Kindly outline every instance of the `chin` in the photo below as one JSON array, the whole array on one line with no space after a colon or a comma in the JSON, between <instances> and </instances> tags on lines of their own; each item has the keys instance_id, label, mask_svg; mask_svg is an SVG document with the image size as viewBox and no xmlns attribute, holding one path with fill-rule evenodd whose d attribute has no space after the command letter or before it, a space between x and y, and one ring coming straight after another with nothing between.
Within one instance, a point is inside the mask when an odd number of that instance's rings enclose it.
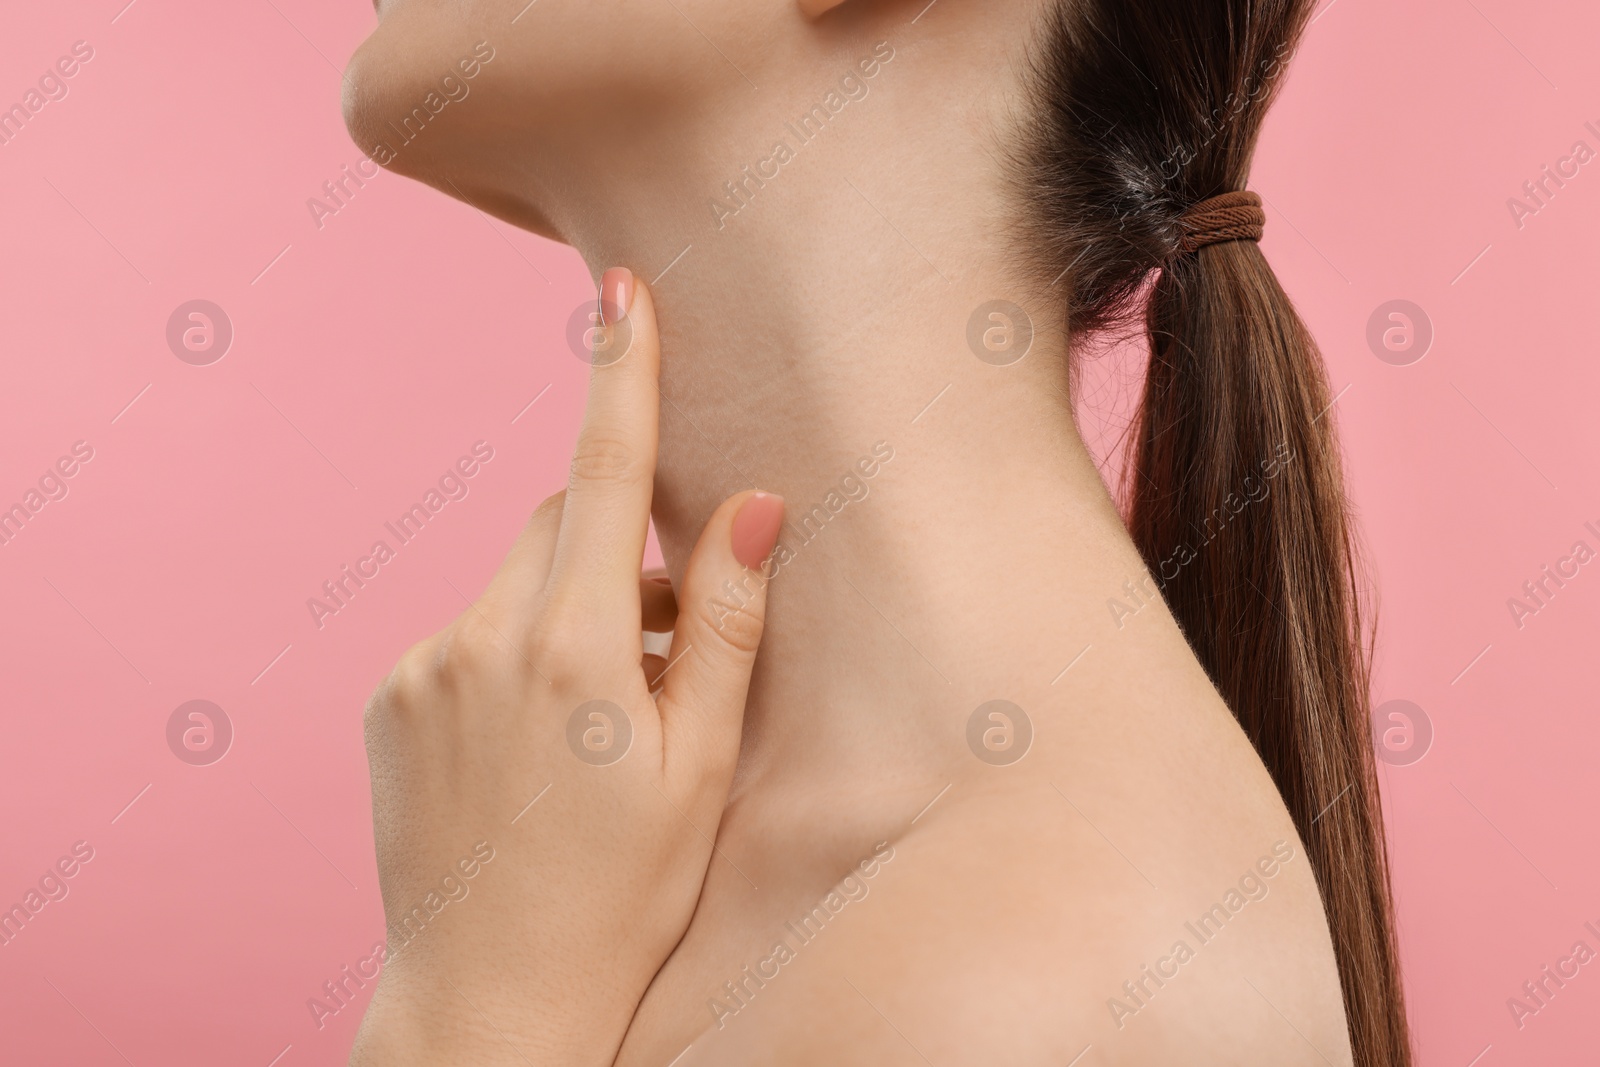
<instances>
[{"instance_id":1,"label":"chin","mask_svg":"<svg viewBox=\"0 0 1600 1067\"><path fill-rule=\"evenodd\" d=\"M505 63L501 54L484 35L474 35L469 27L454 25L417 27L413 4L390 14L352 56L343 83L343 115L352 139L374 162L388 169L416 177L441 174L440 161L459 152L484 117L473 123L471 111L483 112L480 100L496 62Z\"/></svg>"},{"instance_id":2,"label":"chin","mask_svg":"<svg viewBox=\"0 0 1600 1067\"><path fill-rule=\"evenodd\" d=\"M565 5L514 0L444 3L433 0L382 0L378 27L351 57L343 84L343 115L353 141L376 165L425 183L514 224L554 238L542 214L545 200L566 192L586 174L615 165L618 145L662 144L705 113L728 114L727 93L743 104L749 87L671 4L620 5L609 1ZM734 42L765 39L773 31L771 10L719 9L707 3L695 13L737 52ZM712 27L711 11L725 12L722 22Z\"/></svg>"}]
</instances>

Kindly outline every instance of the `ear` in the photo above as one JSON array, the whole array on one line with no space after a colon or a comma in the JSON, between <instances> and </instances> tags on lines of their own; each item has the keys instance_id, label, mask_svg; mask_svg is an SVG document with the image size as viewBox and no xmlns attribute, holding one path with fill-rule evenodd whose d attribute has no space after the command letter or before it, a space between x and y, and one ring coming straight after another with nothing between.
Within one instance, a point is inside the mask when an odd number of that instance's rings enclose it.
<instances>
[{"instance_id":1,"label":"ear","mask_svg":"<svg viewBox=\"0 0 1600 1067\"><path fill-rule=\"evenodd\" d=\"M840 5L845 0L799 0L799 5L803 13L808 17L815 18Z\"/></svg>"}]
</instances>

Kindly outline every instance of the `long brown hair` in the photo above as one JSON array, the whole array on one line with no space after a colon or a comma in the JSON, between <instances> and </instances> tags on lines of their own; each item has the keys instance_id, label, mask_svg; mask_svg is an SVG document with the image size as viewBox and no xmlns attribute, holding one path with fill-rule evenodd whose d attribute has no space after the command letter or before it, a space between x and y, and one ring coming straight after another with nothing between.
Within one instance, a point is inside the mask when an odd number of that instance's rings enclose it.
<instances>
[{"instance_id":1,"label":"long brown hair","mask_svg":"<svg viewBox=\"0 0 1600 1067\"><path fill-rule=\"evenodd\" d=\"M1036 100L1020 160L1028 235L1042 278L1056 278L1066 293L1068 332L1074 343L1143 312L1151 351L1143 402L1133 433L1125 504L1130 531L1188 641L1269 770L1306 845L1329 920L1355 1059L1363 1067L1402 1067L1411 1063L1371 737L1366 636L1329 392L1320 353L1256 243L1247 239L1183 251L1182 212L1211 196L1244 189L1260 124L1310 12L1308 0L1061 0L1051 5L1030 74Z\"/></svg>"}]
</instances>

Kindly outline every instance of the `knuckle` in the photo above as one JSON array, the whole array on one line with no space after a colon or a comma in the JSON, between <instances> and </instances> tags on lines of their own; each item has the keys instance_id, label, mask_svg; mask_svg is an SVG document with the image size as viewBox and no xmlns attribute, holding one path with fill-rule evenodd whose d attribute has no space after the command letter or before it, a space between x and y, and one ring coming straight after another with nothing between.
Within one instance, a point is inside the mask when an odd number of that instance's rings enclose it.
<instances>
[{"instance_id":1,"label":"knuckle","mask_svg":"<svg viewBox=\"0 0 1600 1067\"><path fill-rule=\"evenodd\" d=\"M590 483L612 486L630 486L640 483L649 473L644 457L636 447L613 436L591 435L580 441L573 458L571 469L573 484Z\"/></svg>"},{"instance_id":2,"label":"knuckle","mask_svg":"<svg viewBox=\"0 0 1600 1067\"><path fill-rule=\"evenodd\" d=\"M534 628L530 635L529 644L533 661L538 664L541 672L549 679L570 679L578 675L582 662L581 639L577 636L573 628L563 625L552 619L546 619Z\"/></svg>"},{"instance_id":3,"label":"knuckle","mask_svg":"<svg viewBox=\"0 0 1600 1067\"><path fill-rule=\"evenodd\" d=\"M528 638L533 660L547 677L571 679L577 677L607 644L592 606L583 597L560 591L552 591L546 598Z\"/></svg>"},{"instance_id":4,"label":"knuckle","mask_svg":"<svg viewBox=\"0 0 1600 1067\"><path fill-rule=\"evenodd\" d=\"M436 640L430 639L413 645L397 662L384 686L386 702L402 707L414 704L432 688L433 676L433 666L437 653Z\"/></svg>"},{"instance_id":5,"label":"knuckle","mask_svg":"<svg viewBox=\"0 0 1600 1067\"><path fill-rule=\"evenodd\" d=\"M369 743L393 722L404 717L426 700L432 688L435 653L431 639L416 644L406 651L370 697L364 711L364 730Z\"/></svg>"},{"instance_id":6,"label":"knuckle","mask_svg":"<svg viewBox=\"0 0 1600 1067\"><path fill-rule=\"evenodd\" d=\"M753 656L759 646L765 622L758 603L744 604L729 603L711 597L701 609L703 628L711 633L719 643L740 656Z\"/></svg>"},{"instance_id":7,"label":"knuckle","mask_svg":"<svg viewBox=\"0 0 1600 1067\"><path fill-rule=\"evenodd\" d=\"M470 612L457 621L446 634L436 657L436 669L442 681L448 686L495 675L505 669L509 655L508 643L489 623L480 618L476 612Z\"/></svg>"}]
</instances>

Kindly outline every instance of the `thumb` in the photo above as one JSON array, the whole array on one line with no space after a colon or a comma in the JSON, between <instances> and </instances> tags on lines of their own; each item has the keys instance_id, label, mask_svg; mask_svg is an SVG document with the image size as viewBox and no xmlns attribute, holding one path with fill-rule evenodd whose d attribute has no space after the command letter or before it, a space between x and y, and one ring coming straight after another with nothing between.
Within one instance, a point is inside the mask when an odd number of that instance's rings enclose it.
<instances>
[{"instance_id":1,"label":"thumb","mask_svg":"<svg viewBox=\"0 0 1600 1067\"><path fill-rule=\"evenodd\" d=\"M665 771L669 781L681 773L691 781L707 778L729 780L738 752L741 726L750 677L764 625L768 578L762 567L776 543L784 512L783 497L751 490L728 499L711 515L689 560L678 598L679 612L658 707L662 722Z\"/></svg>"}]
</instances>

